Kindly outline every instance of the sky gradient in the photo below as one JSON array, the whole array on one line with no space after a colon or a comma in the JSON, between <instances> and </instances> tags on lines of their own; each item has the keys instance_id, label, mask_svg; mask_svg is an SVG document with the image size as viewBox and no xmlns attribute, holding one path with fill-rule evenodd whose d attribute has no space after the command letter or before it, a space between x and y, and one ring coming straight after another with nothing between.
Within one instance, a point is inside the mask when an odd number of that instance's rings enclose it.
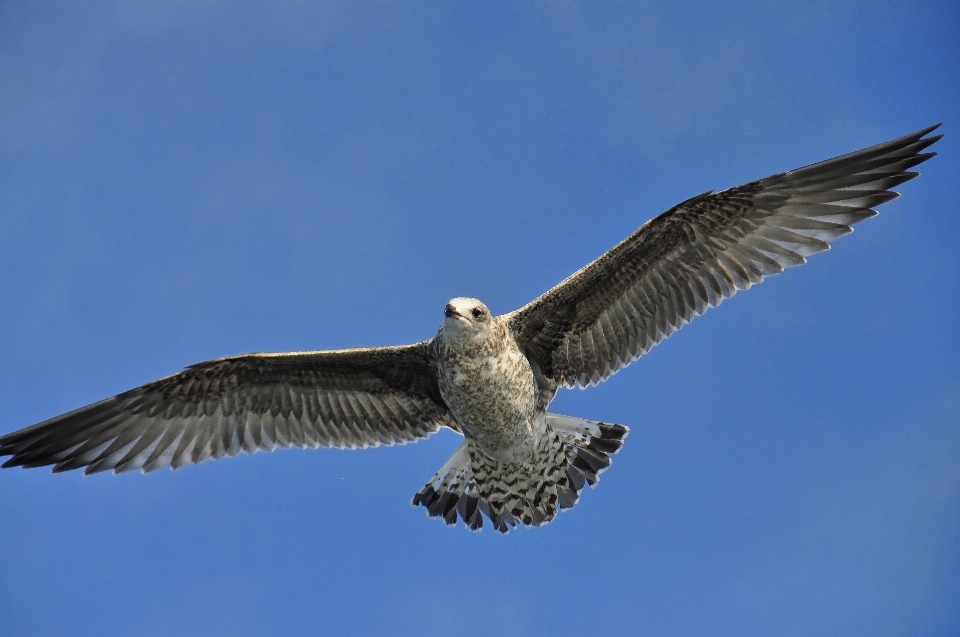
<instances>
[{"instance_id":1,"label":"sky gradient","mask_svg":"<svg viewBox=\"0 0 960 637\"><path fill-rule=\"evenodd\" d=\"M414 445L358 452L285 450L143 475L50 474L47 470L0 470L0 634L13 636L308 635L863 635L948 637L960 634L960 184L960 6L955 2L893 3L844 3L345 3L4 2L0 8L0 433L6 433L212 358L242 353L410 343L434 335L449 297L477 296L497 314L514 310L601 254L651 217L687 198L811 163L945 122L937 156L889 203L828 252L711 310L603 385L586 391L561 391L551 411L627 424L632 432L612 467L574 509L542 529L472 533L428 519L409 500L460 443L451 431Z\"/></svg>"}]
</instances>

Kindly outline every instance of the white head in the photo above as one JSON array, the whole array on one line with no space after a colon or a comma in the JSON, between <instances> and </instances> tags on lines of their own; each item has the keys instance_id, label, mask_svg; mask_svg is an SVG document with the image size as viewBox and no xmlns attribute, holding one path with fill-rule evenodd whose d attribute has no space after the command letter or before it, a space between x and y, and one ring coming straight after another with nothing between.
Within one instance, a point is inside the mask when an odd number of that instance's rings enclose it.
<instances>
[{"instance_id":1,"label":"white head","mask_svg":"<svg viewBox=\"0 0 960 637\"><path fill-rule=\"evenodd\" d=\"M444 311L445 319L441 326L441 331L446 335L463 338L487 333L492 323L492 317L487 307L477 299L464 297L460 297L449 300Z\"/></svg>"}]
</instances>

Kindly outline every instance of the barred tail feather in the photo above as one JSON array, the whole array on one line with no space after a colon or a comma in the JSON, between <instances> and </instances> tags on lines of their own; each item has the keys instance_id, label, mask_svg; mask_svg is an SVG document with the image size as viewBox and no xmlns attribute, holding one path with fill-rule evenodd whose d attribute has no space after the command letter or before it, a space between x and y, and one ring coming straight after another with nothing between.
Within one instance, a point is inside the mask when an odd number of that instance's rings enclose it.
<instances>
[{"instance_id":1,"label":"barred tail feather","mask_svg":"<svg viewBox=\"0 0 960 637\"><path fill-rule=\"evenodd\" d=\"M470 442L465 440L425 486L414 496L412 502L414 506L421 505L425 507L430 517L441 517L447 525L452 525L456 523L458 515L471 530L475 531L481 529L483 521L478 508L480 497L471 467Z\"/></svg>"},{"instance_id":2,"label":"barred tail feather","mask_svg":"<svg viewBox=\"0 0 960 637\"><path fill-rule=\"evenodd\" d=\"M599 480L599 474L606 470L612 463L610 456L618 452L630 431L627 427L617 424L611 424L569 416L545 413L547 423L569 447L575 453L567 472L571 480L578 484L577 495L585 482L594 487Z\"/></svg>"},{"instance_id":3,"label":"barred tail feather","mask_svg":"<svg viewBox=\"0 0 960 637\"><path fill-rule=\"evenodd\" d=\"M497 530L504 533L519 525L538 526L548 523L561 511L574 507L585 484L595 485L601 472L611 465L610 456L618 451L629 431L625 426L545 413L546 429L530 462L500 462L489 457L469 441L465 441L425 486L413 497L413 504L423 506L430 517L441 517L447 525L456 524L458 517L472 530L479 530L483 524L482 512Z\"/></svg>"}]
</instances>

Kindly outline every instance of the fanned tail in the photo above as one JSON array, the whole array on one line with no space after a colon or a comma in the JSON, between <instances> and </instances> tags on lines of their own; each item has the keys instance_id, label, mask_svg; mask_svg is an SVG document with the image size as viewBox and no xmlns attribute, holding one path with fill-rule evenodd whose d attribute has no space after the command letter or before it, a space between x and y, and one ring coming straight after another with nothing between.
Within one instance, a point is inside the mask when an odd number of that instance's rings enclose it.
<instances>
[{"instance_id":1,"label":"fanned tail","mask_svg":"<svg viewBox=\"0 0 960 637\"><path fill-rule=\"evenodd\" d=\"M538 526L548 523L561 511L574 507L585 484L596 485L600 475L612 462L610 456L618 451L629 431L625 426L553 414L545 414L546 429L531 460L527 462L501 462L490 458L472 442L466 440L425 486L413 497L413 504L423 506L430 517L441 517L447 525L454 525L459 517L470 530L479 530L483 524L482 512L498 531L505 533L517 525Z\"/></svg>"}]
</instances>

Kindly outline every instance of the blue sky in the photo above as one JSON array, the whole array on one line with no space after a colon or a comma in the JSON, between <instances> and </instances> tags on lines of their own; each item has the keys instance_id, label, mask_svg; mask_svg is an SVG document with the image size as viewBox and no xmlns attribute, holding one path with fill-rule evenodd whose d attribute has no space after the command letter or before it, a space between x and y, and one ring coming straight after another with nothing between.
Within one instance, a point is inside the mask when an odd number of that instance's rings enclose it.
<instances>
[{"instance_id":1,"label":"blue sky","mask_svg":"<svg viewBox=\"0 0 960 637\"><path fill-rule=\"evenodd\" d=\"M959 216L960 10L956 2L874 2L740 3L4 3L0 12L0 433L9 432L214 357L243 353L407 343L433 335L448 297L475 295L500 314L521 306L609 248L650 217L703 190L730 186L887 140L943 120L946 137L903 194L828 252L711 311L597 389L560 394L552 410L627 424L633 432L600 485L548 527L502 535L448 528L410 506L409 499L459 444L448 431L419 444L361 452L284 450L145 475L50 475L46 470L0 471L0 635L583 635L955 635L960 633L960 220Z\"/></svg>"}]
</instances>

